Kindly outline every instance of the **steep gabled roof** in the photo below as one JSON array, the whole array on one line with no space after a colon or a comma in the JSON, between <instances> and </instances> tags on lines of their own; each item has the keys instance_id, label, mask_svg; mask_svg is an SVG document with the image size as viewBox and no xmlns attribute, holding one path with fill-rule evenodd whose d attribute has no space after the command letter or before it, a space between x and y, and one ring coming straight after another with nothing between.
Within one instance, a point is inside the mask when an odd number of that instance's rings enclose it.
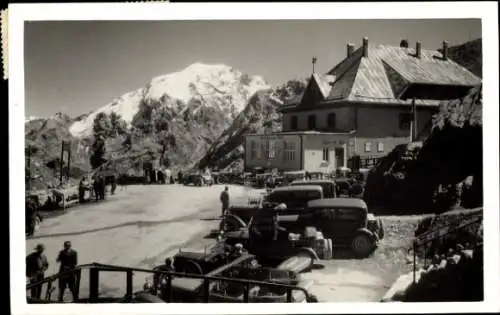
<instances>
[{"instance_id":1,"label":"steep gabled roof","mask_svg":"<svg viewBox=\"0 0 500 315\"><path fill-rule=\"evenodd\" d=\"M336 80L329 84L329 95L321 102L338 102L342 101L375 103L382 104L407 104L409 100L399 99L409 87L417 85L470 88L480 83L481 79L477 77L466 69L450 59L444 60L442 55L439 51L422 49L420 57L417 58L415 49L382 45L368 45L368 57L362 57L363 49L359 48L353 52L350 58L346 58L327 73L328 78ZM328 88L324 82L325 76L315 74L311 77L319 86L323 95ZM441 100L417 99L416 104L421 105L438 105Z\"/></svg>"}]
</instances>

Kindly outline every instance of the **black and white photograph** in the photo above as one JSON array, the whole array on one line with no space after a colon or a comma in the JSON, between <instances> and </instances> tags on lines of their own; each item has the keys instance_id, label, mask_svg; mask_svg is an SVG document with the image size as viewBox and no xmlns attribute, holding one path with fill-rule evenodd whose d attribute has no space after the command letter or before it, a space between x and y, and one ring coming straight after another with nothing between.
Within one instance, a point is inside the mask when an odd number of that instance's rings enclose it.
<instances>
[{"instance_id":1,"label":"black and white photograph","mask_svg":"<svg viewBox=\"0 0 500 315\"><path fill-rule=\"evenodd\" d=\"M291 313L324 304L323 312L364 312L331 302L370 303L387 312L406 302L464 302L456 311L499 309L497 298L499 281L498 130L498 23L497 5L490 3L475 8L453 2L417 7L415 3L395 4L392 17L382 13L388 4L363 3L296 6L280 4L228 5L223 13L205 4L195 11L193 6L142 3L87 7L80 5L19 5L9 8L9 98L11 205L11 290L19 313L56 314L46 307L67 304L66 313L85 312L74 304L90 304L183 303L199 305L198 312L209 312L210 304L219 304L218 313ZM183 304L156 312L180 312ZM24 217L25 235L19 234ZM242 309L234 303L251 303Z\"/></svg>"}]
</instances>

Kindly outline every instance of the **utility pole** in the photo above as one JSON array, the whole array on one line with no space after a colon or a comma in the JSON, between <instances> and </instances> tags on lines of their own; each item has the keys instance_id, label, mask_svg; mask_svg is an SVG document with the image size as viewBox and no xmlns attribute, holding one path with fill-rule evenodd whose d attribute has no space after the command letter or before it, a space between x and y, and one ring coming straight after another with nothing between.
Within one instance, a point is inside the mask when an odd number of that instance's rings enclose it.
<instances>
[{"instance_id":1,"label":"utility pole","mask_svg":"<svg viewBox=\"0 0 500 315\"><path fill-rule=\"evenodd\" d=\"M70 143L67 143L67 150L68 162L68 166L66 174L66 181L69 181L70 173L71 157L71 147Z\"/></svg>"},{"instance_id":2,"label":"utility pole","mask_svg":"<svg viewBox=\"0 0 500 315\"><path fill-rule=\"evenodd\" d=\"M60 162L60 175L59 182L61 186L63 182L63 175L64 159L64 155L65 143L66 142L62 141L61 149Z\"/></svg>"}]
</instances>

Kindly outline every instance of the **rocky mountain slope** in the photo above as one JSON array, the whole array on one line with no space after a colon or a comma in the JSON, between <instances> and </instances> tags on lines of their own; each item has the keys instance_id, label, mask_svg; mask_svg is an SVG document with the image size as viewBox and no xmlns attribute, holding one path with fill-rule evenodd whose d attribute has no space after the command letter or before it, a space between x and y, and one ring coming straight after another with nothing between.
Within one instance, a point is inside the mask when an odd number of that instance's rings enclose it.
<instances>
[{"instance_id":1,"label":"rocky mountain slope","mask_svg":"<svg viewBox=\"0 0 500 315\"><path fill-rule=\"evenodd\" d=\"M296 97L304 91L306 86L306 79L296 79L287 82L274 89L263 90L255 94L249 101L245 109L238 115L229 128L225 130L222 134L213 144L205 155L197 165L199 168L210 167L221 169L227 168L242 169L244 152L243 143L243 136L248 133L262 133L265 129L269 128L274 131L281 131L281 115L275 110L281 105L288 100Z\"/></svg>"},{"instance_id":2,"label":"rocky mountain slope","mask_svg":"<svg viewBox=\"0 0 500 315\"><path fill-rule=\"evenodd\" d=\"M390 152L372 171L368 178L364 199L373 208L380 212L409 211L420 211L435 212L444 211L457 206L472 208L482 206L483 199L482 180L483 167L482 162L483 145L482 140L482 86L478 86L470 91L465 99L446 102L441 104L439 113L433 117L433 128L429 137L422 144L403 145ZM453 53L452 58L477 74L481 73L482 58L481 51L481 38L456 47L450 47Z\"/></svg>"},{"instance_id":3,"label":"rocky mountain slope","mask_svg":"<svg viewBox=\"0 0 500 315\"><path fill-rule=\"evenodd\" d=\"M125 94L102 107L74 119L57 116L41 119L26 119L25 126L26 143L37 154L32 154L32 176L41 179L33 181L34 186L43 186L48 183L57 183L59 170L58 163L62 141L70 141L73 149L70 175L76 178L90 170L89 158L94 134L94 122L98 117L101 121L101 128L111 128L113 118L123 125L122 132L108 132L105 140L106 150L105 160L114 161L112 167L122 172L132 169L139 170L143 163L158 160L166 166L189 168L202 157L213 143L246 106L247 102L257 91L270 88L260 76L250 76L226 65L208 65L196 63L181 71L152 79L147 86Z\"/></svg>"}]
</instances>

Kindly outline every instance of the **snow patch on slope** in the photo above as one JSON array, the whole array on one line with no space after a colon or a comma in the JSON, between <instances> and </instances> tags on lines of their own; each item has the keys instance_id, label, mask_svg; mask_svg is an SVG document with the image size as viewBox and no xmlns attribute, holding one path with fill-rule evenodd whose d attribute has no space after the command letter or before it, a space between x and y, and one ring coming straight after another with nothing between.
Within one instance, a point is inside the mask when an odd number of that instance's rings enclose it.
<instances>
[{"instance_id":1,"label":"snow patch on slope","mask_svg":"<svg viewBox=\"0 0 500 315\"><path fill-rule=\"evenodd\" d=\"M117 98L110 103L96 110L81 120L75 122L70 126L69 130L72 135L76 137L84 137L91 136L93 129L93 121L99 113L104 113L109 114L113 112L119 114L125 122L130 123L137 112L138 112L140 103L143 97L144 88L142 88L135 91L127 93L118 98Z\"/></svg>"},{"instance_id":2,"label":"snow patch on slope","mask_svg":"<svg viewBox=\"0 0 500 315\"><path fill-rule=\"evenodd\" d=\"M222 64L210 65L199 63L194 63L181 71L153 78L146 87L126 94L107 105L93 112L72 124L69 130L74 137L84 137L91 136L93 122L98 113L103 112L107 114L114 112L120 115L127 123L131 123L143 100L155 102L159 102L164 106L171 108L179 113L185 112L186 107L178 108L178 102L166 101L170 99L179 100L184 104L188 104L195 99L200 105L192 109L196 113L203 107L215 107L224 112L231 120L244 109L249 98L259 90L271 88L261 76L249 76L236 69Z\"/></svg>"}]
</instances>

